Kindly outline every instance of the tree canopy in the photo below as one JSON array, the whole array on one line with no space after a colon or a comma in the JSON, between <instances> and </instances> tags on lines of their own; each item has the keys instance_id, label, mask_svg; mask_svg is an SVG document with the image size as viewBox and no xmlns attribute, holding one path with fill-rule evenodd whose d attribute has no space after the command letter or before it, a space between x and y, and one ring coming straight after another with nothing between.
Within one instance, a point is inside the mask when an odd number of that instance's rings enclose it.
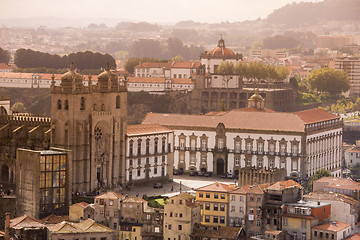
<instances>
[{"instance_id":1,"label":"tree canopy","mask_svg":"<svg viewBox=\"0 0 360 240\"><path fill-rule=\"evenodd\" d=\"M322 68L316 69L315 69L308 75L307 80L311 89L316 90L320 92L326 92L333 96L339 95L342 92L344 92L350 89L350 85L349 78L346 72L340 70L336 70L325 67Z\"/></svg>"},{"instance_id":2,"label":"tree canopy","mask_svg":"<svg viewBox=\"0 0 360 240\"><path fill-rule=\"evenodd\" d=\"M16 102L11 108L12 112L15 113L26 113L27 111L23 103L21 102Z\"/></svg>"},{"instance_id":3,"label":"tree canopy","mask_svg":"<svg viewBox=\"0 0 360 240\"><path fill-rule=\"evenodd\" d=\"M8 64L10 60L11 56L10 57L10 52L6 50L5 50L0 47L0 63L4 63Z\"/></svg>"},{"instance_id":4,"label":"tree canopy","mask_svg":"<svg viewBox=\"0 0 360 240\"><path fill-rule=\"evenodd\" d=\"M125 62L124 67L127 72L133 75L135 66L139 65L140 63L147 62L166 62L169 60L159 60L155 58L145 57L141 57L143 58L130 58Z\"/></svg>"},{"instance_id":5,"label":"tree canopy","mask_svg":"<svg viewBox=\"0 0 360 240\"><path fill-rule=\"evenodd\" d=\"M313 182L323 177L330 177L332 176L331 172L325 169L319 169L319 171L318 169L312 177L311 177L309 182L308 183L308 188L311 192L312 190L312 186Z\"/></svg>"},{"instance_id":6,"label":"tree canopy","mask_svg":"<svg viewBox=\"0 0 360 240\"><path fill-rule=\"evenodd\" d=\"M53 68L57 69L68 68L71 62L75 62L75 67L81 69L97 69L104 68L108 62L111 68L115 68L116 64L114 59L111 55L88 51L84 52L70 53L72 54L62 56L36 51L29 49L19 49L15 52L14 61L17 67L22 68L38 68L42 67L49 68Z\"/></svg>"}]
</instances>

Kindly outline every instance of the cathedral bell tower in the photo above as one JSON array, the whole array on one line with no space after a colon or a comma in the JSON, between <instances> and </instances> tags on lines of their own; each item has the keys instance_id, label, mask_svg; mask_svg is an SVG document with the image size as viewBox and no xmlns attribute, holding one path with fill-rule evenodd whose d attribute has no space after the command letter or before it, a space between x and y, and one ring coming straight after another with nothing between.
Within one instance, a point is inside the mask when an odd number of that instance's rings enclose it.
<instances>
[{"instance_id":1,"label":"cathedral bell tower","mask_svg":"<svg viewBox=\"0 0 360 240\"><path fill-rule=\"evenodd\" d=\"M73 186L73 191L86 192L94 191L99 188L115 188L125 181L125 138L127 123L127 90L126 83L120 84L116 75L110 71L109 64L104 72L99 75L97 83L93 84L91 75L86 81L83 76L75 72L73 64L71 64L69 71L62 76L60 86L51 85L51 105L52 129L51 145L72 150L73 154L73 174L72 178ZM87 87L83 84L87 82Z\"/></svg>"}]
</instances>

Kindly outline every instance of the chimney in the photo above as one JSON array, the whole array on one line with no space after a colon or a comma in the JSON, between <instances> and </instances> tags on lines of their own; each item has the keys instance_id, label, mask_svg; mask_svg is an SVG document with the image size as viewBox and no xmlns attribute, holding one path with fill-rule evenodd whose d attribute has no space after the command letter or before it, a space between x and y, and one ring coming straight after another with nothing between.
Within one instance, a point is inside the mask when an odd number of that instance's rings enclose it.
<instances>
[{"instance_id":1,"label":"chimney","mask_svg":"<svg viewBox=\"0 0 360 240\"><path fill-rule=\"evenodd\" d=\"M4 215L6 215L5 226L5 235L4 239L6 240L10 240L10 213L8 212Z\"/></svg>"}]
</instances>

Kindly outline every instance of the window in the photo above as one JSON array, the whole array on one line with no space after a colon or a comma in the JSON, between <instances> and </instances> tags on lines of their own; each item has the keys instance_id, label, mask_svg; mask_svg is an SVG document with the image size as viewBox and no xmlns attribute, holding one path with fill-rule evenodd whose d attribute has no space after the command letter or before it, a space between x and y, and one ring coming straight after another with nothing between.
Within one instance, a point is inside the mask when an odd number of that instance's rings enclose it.
<instances>
[{"instance_id":1,"label":"window","mask_svg":"<svg viewBox=\"0 0 360 240\"><path fill-rule=\"evenodd\" d=\"M141 155L141 141L139 141L138 144L138 155Z\"/></svg>"},{"instance_id":2,"label":"window","mask_svg":"<svg viewBox=\"0 0 360 240\"><path fill-rule=\"evenodd\" d=\"M314 236L317 236L317 231L314 231Z\"/></svg>"},{"instance_id":3,"label":"window","mask_svg":"<svg viewBox=\"0 0 360 240\"><path fill-rule=\"evenodd\" d=\"M286 226L288 225L288 220L285 216L283 219L283 225Z\"/></svg>"},{"instance_id":4,"label":"window","mask_svg":"<svg viewBox=\"0 0 360 240\"><path fill-rule=\"evenodd\" d=\"M220 206L220 211L225 211L225 206L226 205L222 204Z\"/></svg>"},{"instance_id":5,"label":"window","mask_svg":"<svg viewBox=\"0 0 360 240\"><path fill-rule=\"evenodd\" d=\"M203 198L203 193L199 193L199 198Z\"/></svg>"},{"instance_id":6,"label":"window","mask_svg":"<svg viewBox=\"0 0 360 240\"><path fill-rule=\"evenodd\" d=\"M185 140L186 139L182 138L180 140L180 149L183 150L185 149Z\"/></svg>"},{"instance_id":7,"label":"window","mask_svg":"<svg viewBox=\"0 0 360 240\"><path fill-rule=\"evenodd\" d=\"M120 98L119 94L116 98L116 108L119 109L120 107Z\"/></svg>"},{"instance_id":8,"label":"window","mask_svg":"<svg viewBox=\"0 0 360 240\"><path fill-rule=\"evenodd\" d=\"M231 201L235 201L236 197L235 195L231 195Z\"/></svg>"},{"instance_id":9,"label":"window","mask_svg":"<svg viewBox=\"0 0 360 240\"><path fill-rule=\"evenodd\" d=\"M213 218L213 223L218 223L218 218L219 217L215 216Z\"/></svg>"},{"instance_id":10,"label":"window","mask_svg":"<svg viewBox=\"0 0 360 240\"><path fill-rule=\"evenodd\" d=\"M57 104L57 108L60 109L62 109L62 101L60 100L58 100Z\"/></svg>"},{"instance_id":11,"label":"window","mask_svg":"<svg viewBox=\"0 0 360 240\"><path fill-rule=\"evenodd\" d=\"M104 199L100 199L100 205L104 205Z\"/></svg>"},{"instance_id":12,"label":"window","mask_svg":"<svg viewBox=\"0 0 360 240\"><path fill-rule=\"evenodd\" d=\"M263 151L263 143L258 143L258 152L261 154Z\"/></svg>"},{"instance_id":13,"label":"window","mask_svg":"<svg viewBox=\"0 0 360 240\"><path fill-rule=\"evenodd\" d=\"M225 194L221 194L221 199L225 199Z\"/></svg>"},{"instance_id":14,"label":"window","mask_svg":"<svg viewBox=\"0 0 360 240\"><path fill-rule=\"evenodd\" d=\"M218 194L214 194L214 198L217 199L218 199Z\"/></svg>"},{"instance_id":15,"label":"window","mask_svg":"<svg viewBox=\"0 0 360 240\"><path fill-rule=\"evenodd\" d=\"M211 204L207 203L205 205L205 210L210 210L210 205Z\"/></svg>"},{"instance_id":16,"label":"window","mask_svg":"<svg viewBox=\"0 0 360 240\"><path fill-rule=\"evenodd\" d=\"M280 152L281 154L285 154L286 150L286 144L281 144L280 147Z\"/></svg>"},{"instance_id":17,"label":"window","mask_svg":"<svg viewBox=\"0 0 360 240\"><path fill-rule=\"evenodd\" d=\"M80 110L85 110L85 98L83 97L81 97L80 102Z\"/></svg>"},{"instance_id":18,"label":"window","mask_svg":"<svg viewBox=\"0 0 360 240\"><path fill-rule=\"evenodd\" d=\"M191 139L190 143L190 147L192 151L196 150L196 140L195 139Z\"/></svg>"},{"instance_id":19,"label":"window","mask_svg":"<svg viewBox=\"0 0 360 240\"><path fill-rule=\"evenodd\" d=\"M243 213L244 211L243 207L240 207L240 213Z\"/></svg>"},{"instance_id":20,"label":"window","mask_svg":"<svg viewBox=\"0 0 360 240\"><path fill-rule=\"evenodd\" d=\"M210 216L206 215L205 216L205 222L210 222Z\"/></svg>"},{"instance_id":21,"label":"window","mask_svg":"<svg viewBox=\"0 0 360 240\"><path fill-rule=\"evenodd\" d=\"M204 139L202 139L201 143L201 147L203 151L206 150L207 146L207 141Z\"/></svg>"},{"instance_id":22,"label":"window","mask_svg":"<svg viewBox=\"0 0 360 240\"><path fill-rule=\"evenodd\" d=\"M182 200L181 201L180 199L179 204L182 205Z\"/></svg>"},{"instance_id":23,"label":"window","mask_svg":"<svg viewBox=\"0 0 360 240\"><path fill-rule=\"evenodd\" d=\"M220 217L220 222L221 224L225 224L225 217Z\"/></svg>"},{"instance_id":24,"label":"window","mask_svg":"<svg viewBox=\"0 0 360 240\"><path fill-rule=\"evenodd\" d=\"M302 225L301 223L302 228L306 228L306 220L302 220Z\"/></svg>"},{"instance_id":25,"label":"window","mask_svg":"<svg viewBox=\"0 0 360 240\"><path fill-rule=\"evenodd\" d=\"M141 174L141 172L139 168L137 171L137 176L140 176Z\"/></svg>"},{"instance_id":26,"label":"window","mask_svg":"<svg viewBox=\"0 0 360 240\"><path fill-rule=\"evenodd\" d=\"M252 150L252 145L249 141L246 146L246 150L249 152L253 151Z\"/></svg>"},{"instance_id":27,"label":"window","mask_svg":"<svg viewBox=\"0 0 360 240\"><path fill-rule=\"evenodd\" d=\"M275 151L275 145L272 143L270 143L269 146L269 153L273 155Z\"/></svg>"},{"instance_id":28,"label":"window","mask_svg":"<svg viewBox=\"0 0 360 240\"><path fill-rule=\"evenodd\" d=\"M141 159L138 159L138 166L141 166Z\"/></svg>"},{"instance_id":29,"label":"window","mask_svg":"<svg viewBox=\"0 0 360 240\"><path fill-rule=\"evenodd\" d=\"M218 147L219 149L223 149L224 147L224 139L218 139Z\"/></svg>"},{"instance_id":30,"label":"window","mask_svg":"<svg viewBox=\"0 0 360 240\"><path fill-rule=\"evenodd\" d=\"M240 196L240 202L244 202L244 197L242 196Z\"/></svg>"},{"instance_id":31,"label":"window","mask_svg":"<svg viewBox=\"0 0 360 240\"><path fill-rule=\"evenodd\" d=\"M153 140L155 141L154 153L157 154L158 152L158 139Z\"/></svg>"},{"instance_id":32,"label":"window","mask_svg":"<svg viewBox=\"0 0 360 240\"><path fill-rule=\"evenodd\" d=\"M307 234L303 233L302 234L301 240L306 240L306 235Z\"/></svg>"},{"instance_id":33,"label":"window","mask_svg":"<svg viewBox=\"0 0 360 240\"><path fill-rule=\"evenodd\" d=\"M154 175L157 175L157 172L158 168L156 167L154 167Z\"/></svg>"},{"instance_id":34,"label":"window","mask_svg":"<svg viewBox=\"0 0 360 240\"><path fill-rule=\"evenodd\" d=\"M218 204L214 204L213 209L214 211L218 211Z\"/></svg>"},{"instance_id":35,"label":"window","mask_svg":"<svg viewBox=\"0 0 360 240\"><path fill-rule=\"evenodd\" d=\"M149 155L150 141L148 138L146 141L146 154Z\"/></svg>"},{"instance_id":36,"label":"window","mask_svg":"<svg viewBox=\"0 0 360 240\"><path fill-rule=\"evenodd\" d=\"M257 202L260 202L261 201L261 197L257 197Z\"/></svg>"},{"instance_id":37,"label":"window","mask_svg":"<svg viewBox=\"0 0 360 240\"><path fill-rule=\"evenodd\" d=\"M332 234L331 237L331 239L334 239L334 234Z\"/></svg>"},{"instance_id":38,"label":"window","mask_svg":"<svg viewBox=\"0 0 360 240\"><path fill-rule=\"evenodd\" d=\"M277 223L277 219L273 219L273 223L276 227Z\"/></svg>"},{"instance_id":39,"label":"window","mask_svg":"<svg viewBox=\"0 0 360 240\"><path fill-rule=\"evenodd\" d=\"M65 104L64 109L67 110L69 109L69 104L68 100L65 100Z\"/></svg>"},{"instance_id":40,"label":"window","mask_svg":"<svg viewBox=\"0 0 360 240\"><path fill-rule=\"evenodd\" d=\"M172 211L171 213L170 211L170 217L174 216L173 215Z\"/></svg>"},{"instance_id":41,"label":"window","mask_svg":"<svg viewBox=\"0 0 360 240\"><path fill-rule=\"evenodd\" d=\"M114 201L113 200L109 200L109 206L113 206L114 205Z\"/></svg>"},{"instance_id":42,"label":"window","mask_svg":"<svg viewBox=\"0 0 360 240\"><path fill-rule=\"evenodd\" d=\"M235 166L239 166L240 164L240 157L235 157Z\"/></svg>"},{"instance_id":43,"label":"window","mask_svg":"<svg viewBox=\"0 0 360 240\"><path fill-rule=\"evenodd\" d=\"M256 226L261 226L261 220L258 219L256 222Z\"/></svg>"},{"instance_id":44,"label":"window","mask_svg":"<svg viewBox=\"0 0 360 240\"><path fill-rule=\"evenodd\" d=\"M240 153L241 147L240 141L236 141L235 144L235 151L236 153Z\"/></svg>"},{"instance_id":45,"label":"window","mask_svg":"<svg viewBox=\"0 0 360 240\"><path fill-rule=\"evenodd\" d=\"M178 225L178 230L182 230L182 225Z\"/></svg>"},{"instance_id":46,"label":"window","mask_svg":"<svg viewBox=\"0 0 360 240\"><path fill-rule=\"evenodd\" d=\"M235 212L235 206L231 206L231 212Z\"/></svg>"},{"instance_id":47,"label":"window","mask_svg":"<svg viewBox=\"0 0 360 240\"><path fill-rule=\"evenodd\" d=\"M170 229L171 231L172 226L170 223L168 226L169 231Z\"/></svg>"},{"instance_id":48,"label":"window","mask_svg":"<svg viewBox=\"0 0 360 240\"><path fill-rule=\"evenodd\" d=\"M208 193L206 193L206 198L210 198L210 194Z\"/></svg>"},{"instance_id":49,"label":"window","mask_svg":"<svg viewBox=\"0 0 360 240\"><path fill-rule=\"evenodd\" d=\"M181 213L179 213L179 217L182 218L183 214Z\"/></svg>"},{"instance_id":50,"label":"window","mask_svg":"<svg viewBox=\"0 0 360 240\"><path fill-rule=\"evenodd\" d=\"M132 156L133 156L133 144L132 140L129 144L129 155Z\"/></svg>"},{"instance_id":51,"label":"window","mask_svg":"<svg viewBox=\"0 0 360 240\"><path fill-rule=\"evenodd\" d=\"M165 153L165 145L166 147L165 139L163 139L162 142L162 153Z\"/></svg>"}]
</instances>

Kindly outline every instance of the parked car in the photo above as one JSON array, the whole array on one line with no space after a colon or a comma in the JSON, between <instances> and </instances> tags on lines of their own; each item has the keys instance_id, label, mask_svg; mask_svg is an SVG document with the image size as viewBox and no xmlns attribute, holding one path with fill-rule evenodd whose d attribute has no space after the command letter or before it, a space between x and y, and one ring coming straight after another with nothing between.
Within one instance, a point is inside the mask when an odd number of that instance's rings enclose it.
<instances>
[{"instance_id":1,"label":"parked car","mask_svg":"<svg viewBox=\"0 0 360 240\"><path fill-rule=\"evenodd\" d=\"M158 189L163 187L162 184L163 183L155 183L153 186L153 188L157 188Z\"/></svg>"},{"instance_id":2,"label":"parked car","mask_svg":"<svg viewBox=\"0 0 360 240\"><path fill-rule=\"evenodd\" d=\"M198 171L198 176L204 176L205 172L204 171L200 171L199 173Z\"/></svg>"},{"instance_id":3,"label":"parked car","mask_svg":"<svg viewBox=\"0 0 360 240\"><path fill-rule=\"evenodd\" d=\"M220 176L222 178L228 178L228 174L226 173Z\"/></svg>"},{"instance_id":4,"label":"parked car","mask_svg":"<svg viewBox=\"0 0 360 240\"><path fill-rule=\"evenodd\" d=\"M182 175L183 171L180 169L174 169L173 171L173 175Z\"/></svg>"},{"instance_id":5,"label":"parked car","mask_svg":"<svg viewBox=\"0 0 360 240\"><path fill-rule=\"evenodd\" d=\"M198 172L194 171L190 171L189 175L192 176L197 176L198 174Z\"/></svg>"},{"instance_id":6,"label":"parked car","mask_svg":"<svg viewBox=\"0 0 360 240\"><path fill-rule=\"evenodd\" d=\"M204 175L205 177L209 177L212 176L212 172L205 172Z\"/></svg>"}]
</instances>

